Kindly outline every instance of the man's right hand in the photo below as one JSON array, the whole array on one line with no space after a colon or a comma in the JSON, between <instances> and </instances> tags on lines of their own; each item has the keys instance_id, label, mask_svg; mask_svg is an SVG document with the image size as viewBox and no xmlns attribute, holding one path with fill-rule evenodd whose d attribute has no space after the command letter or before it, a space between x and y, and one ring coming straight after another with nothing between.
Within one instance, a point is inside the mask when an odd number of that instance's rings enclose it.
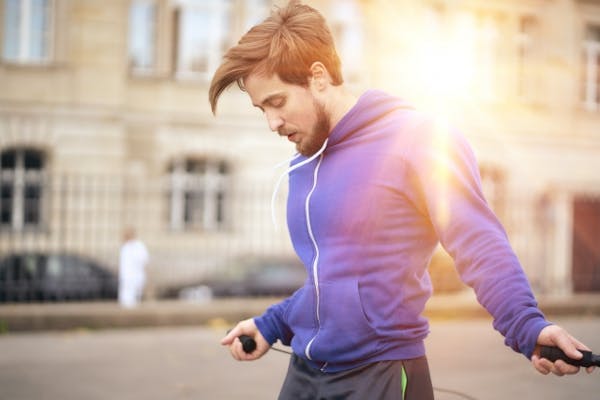
<instances>
[{"instance_id":1,"label":"man's right hand","mask_svg":"<svg viewBox=\"0 0 600 400\"><path fill-rule=\"evenodd\" d=\"M228 346L233 358L239 361L250 361L258 359L270 349L270 345L264 338L256 326L253 319L248 319L238 323L235 327L228 332L226 336L221 339L221 345ZM242 344L238 337L242 335L246 335L252 338L256 343L256 349L251 353L246 353L243 349Z\"/></svg>"}]
</instances>

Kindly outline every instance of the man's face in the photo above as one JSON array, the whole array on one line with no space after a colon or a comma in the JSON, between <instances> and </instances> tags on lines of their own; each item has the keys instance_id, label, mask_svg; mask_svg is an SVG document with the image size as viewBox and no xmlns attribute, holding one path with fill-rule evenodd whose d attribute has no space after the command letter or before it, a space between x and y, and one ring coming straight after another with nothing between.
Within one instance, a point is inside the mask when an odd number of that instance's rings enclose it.
<instances>
[{"instance_id":1,"label":"man's face","mask_svg":"<svg viewBox=\"0 0 600 400\"><path fill-rule=\"evenodd\" d=\"M329 134L330 126L330 119L321 103L316 100L309 86L306 87L285 83L276 75L268 77L257 73L248 76L243 82L254 106L259 108L265 115L270 129L294 143L298 152L305 156L310 156L316 153L322 146Z\"/></svg>"}]
</instances>

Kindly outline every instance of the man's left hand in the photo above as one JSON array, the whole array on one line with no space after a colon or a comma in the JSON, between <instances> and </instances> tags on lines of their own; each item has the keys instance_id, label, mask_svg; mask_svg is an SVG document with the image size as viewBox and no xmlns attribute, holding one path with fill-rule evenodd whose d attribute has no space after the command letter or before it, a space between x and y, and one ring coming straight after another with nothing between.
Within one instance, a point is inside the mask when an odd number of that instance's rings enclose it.
<instances>
[{"instance_id":1,"label":"man's left hand","mask_svg":"<svg viewBox=\"0 0 600 400\"><path fill-rule=\"evenodd\" d=\"M569 357L573 359L581 359L583 355L576 349L590 350L587 346L572 336L565 330L559 326L555 325L551 325L543 328L538 337L537 344L531 359L533 365L537 371L545 375L552 373L558 376L561 376L579 373L580 368L569 364L561 360L553 362L547 359L540 357L540 345L555 346L559 348ZM591 373L595 367L588 367L586 372Z\"/></svg>"}]
</instances>

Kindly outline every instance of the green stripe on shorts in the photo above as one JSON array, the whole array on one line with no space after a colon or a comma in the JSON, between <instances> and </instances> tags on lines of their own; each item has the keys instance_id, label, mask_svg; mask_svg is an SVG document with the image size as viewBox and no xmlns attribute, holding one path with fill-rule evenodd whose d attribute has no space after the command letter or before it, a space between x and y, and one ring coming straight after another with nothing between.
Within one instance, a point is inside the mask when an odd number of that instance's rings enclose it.
<instances>
[{"instance_id":1,"label":"green stripe on shorts","mask_svg":"<svg viewBox=\"0 0 600 400\"><path fill-rule=\"evenodd\" d=\"M405 400L406 391L407 383L407 377L406 372L404 366L402 366L401 371L401 376L402 394L402 400Z\"/></svg>"}]
</instances>

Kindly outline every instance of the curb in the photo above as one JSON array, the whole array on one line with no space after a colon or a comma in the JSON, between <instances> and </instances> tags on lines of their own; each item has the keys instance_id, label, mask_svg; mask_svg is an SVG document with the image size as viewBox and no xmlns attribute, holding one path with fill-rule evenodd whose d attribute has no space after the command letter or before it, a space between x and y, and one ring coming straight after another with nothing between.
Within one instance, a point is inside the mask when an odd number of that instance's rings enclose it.
<instances>
[{"instance_id":1,"label":"curb","mask_svg":"<svg viewBox=\"0 0 600 400\"><path fill-rule=\"evenodd\" d=\"M188 326L220 323L225 324L231 321L237 321L261 314L271 304L279 299L232 299L201 303L194 303L174 301L161 301L144 303L137 307L129 309L122 308L115 302L58 303L52 304L13 304L0 306L0 333L38 331L46 331L80 329L102 329L171 326Z\"/></svg>"},{"instance_id":2,"label":"curb","mask_svg":"<svg viewBox=\"0 0 600 400\"><path fill-rule=\"evenodd\" d=\"M123 309L115 302L57 303L29 304L10 304L0 305L0 333L27 332L79 329L102 329L170 326L229 325L241 320L262 314L270 305L281 300L280 298L234 298L192 303L183 301L148 301L135 308ZM423 314L431 320L491 318L484 308L476 302L474 295L470 292L463 292L453 295L442 295L431 297ZM539 298L540 309L550 318L564 316L600 316L600 294L593 294L554 298Z\"/></svg>"}]
</instances>

